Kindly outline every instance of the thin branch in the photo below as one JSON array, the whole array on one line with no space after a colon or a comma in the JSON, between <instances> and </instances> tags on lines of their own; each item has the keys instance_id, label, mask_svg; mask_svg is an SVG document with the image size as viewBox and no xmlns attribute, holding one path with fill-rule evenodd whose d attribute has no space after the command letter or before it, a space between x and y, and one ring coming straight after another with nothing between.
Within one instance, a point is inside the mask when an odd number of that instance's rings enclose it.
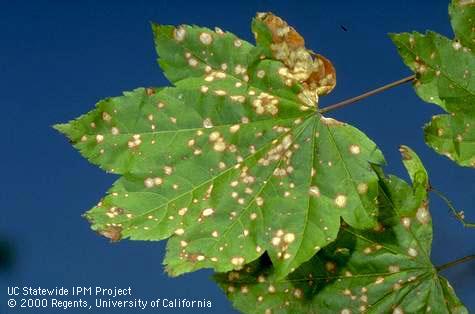
<instances>
[{"instance_id":1,"label":"thin branch","mask_svg":"<svg viewBox=\"0 0 475 314\"><path fill-rule=\"evenodd\" d=\"M443 193L432 187L430 187L428 191L432 192L445 202L448 207L457 220L458 220L462 223L464 227L473 228L475 228L475 223L470 223L465 221L464 216L464 211L461 211L457 210L450 200Z\"/></svg>"},{"instance_id":2,"label":"thin branch","mask_svg":"<svg viewBox=\"0 0 475 314\"><path fill-rule=\"evenodd\" d=\"M470 261L475 259L475 254L473 255L469 255L458 259L436 267L436 269L438 272L442 271L446 269L462 263Z\"/></svg>"},{"instance_id":3,"label":"thin branch","mask_svg":"<svg viewBox=\"0 0 475 314\"><path fill-rule=\"evenodd\" d=\"M346 100L320 109L320 113L326 113L346 106L368 97L376 94L405 83L413 81L416 77L415 75L412 75L402 79L383 86L360 95Z\"/></svg>"}]
</instances>

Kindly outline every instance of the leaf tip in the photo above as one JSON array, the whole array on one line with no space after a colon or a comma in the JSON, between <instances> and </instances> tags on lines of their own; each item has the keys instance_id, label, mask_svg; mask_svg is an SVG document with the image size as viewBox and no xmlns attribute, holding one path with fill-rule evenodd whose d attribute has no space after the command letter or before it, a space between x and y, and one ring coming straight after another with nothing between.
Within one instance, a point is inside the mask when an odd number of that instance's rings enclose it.
<instances>
[{"instance_id":1,"label":"leaf tip","mask_svg":"<svg viewBox=\"0 0 475 314\"><path fill-rule=\"evenodd\" d=\"M401 154L403 163L410 177L412 182L415 187L421 186L426 190L429 186L429 179L428 174L422 162L417 154L409 147L405 145L400 145L399 150Z\"/></svg>"},{"instance_id":2,"label":"leaf tip","mask_svg":"<svg viewBox=\"0 0 475 314\"><path fill-rule=\"evenodd\" d=\"M63 134L67 134L69 130L69 125L67 124L62 123L58 123L51 126L54 129Z\"/></svg>"},{"instance_id":3,"label":"leaf tip","mask_svg":"<svg viewBox=\"0 0 475 314\"><path fill-rule=\"evenodd\" d=\"M155 22L151 21L149 21L150 25L151 28L153 33L156 35L159 31L161 25Z\"/></svg>"},{"instance_id":4,"label":"leaf tip","mask_svg":"<svg viewBox=\"0 0 475 314\"><path fill-rule=\"evenodd\" d=\"M170 277L177 277L181 274L173 270L173 268L165 262L162 264L166 267L164 267L164 272Z\"/></svg>"},{"instance_id":5,"label":"leaf tip","mask_svg":"<svg viewBox=\"0 0 475 314\"><path fill-rule=\"evenodd\" d=\"M390 32L389 34L388 32L388 36L392 39L393 39L399 34L397 33Z\"/></svg>"},{"instance_id":6,"label":"leaf tip","mask_svg":"<svg viewBox=\"0 0 475 314\"><path fill-rule=\"evenodd\" d=\"M412 158L412 154L414 154L414 153L408 146L404 145L400 145L399 148L399 152L400 152L403 159L404 160L411 160Z\"/></svg>"},{"instance_id":7,"label":"leaf tip","mask_svg":"<svg viewBox=\"0 0 475 314\"><path fill-rule=\"evenodd\" d=\"M97 230L98 233L103 236L109 239L112 243L120 241L122 238L122 228L117 226L108 226L108 227L101 230Z\"/></svg>"}]
</instances>

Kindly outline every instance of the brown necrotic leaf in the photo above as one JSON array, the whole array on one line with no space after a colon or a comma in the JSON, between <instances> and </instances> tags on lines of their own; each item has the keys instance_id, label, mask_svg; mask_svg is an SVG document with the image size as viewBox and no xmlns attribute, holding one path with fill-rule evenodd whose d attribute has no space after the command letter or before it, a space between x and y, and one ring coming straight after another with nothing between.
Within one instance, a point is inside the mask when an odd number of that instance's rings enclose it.
<instances>
[{"instance_id":1,"label":"brown necrotic leaf","mask_svg":"<svg viewBox=\"0 0 475 314\"><path fill-rule=\"evenodd\" d=\"M140 89L98 102L95 110L66 124L56 125L57 129L66 134L83 156L106 171L121 175L103 199L86 214L94 230L111 239L154 240L169 239L165 263L170 274L176 275L202 268L213 268L219 271L238 269L268 252L280 277L286 275L335 239L340 227L340 219L357 228L375 227L377 212L378 178L371 165L384 163L383 156L374 143L353 126L317 114L317 100L302 99L302 93L306 90L305 81L288 80L289 66L279 59L269 55L261 45L255 46L227 32L194 26L174 26L153 25L160 66L175 87ZM316 73L331 66L326 60Z\"/></svg>"},{"instance_id":2,"label":"brown necrotic leaf","mask_svg":"<svg viewBox=\"0 0 475 314\"><path fill-rule=\"evenodd\" d=\"M265 52L270 56L281 61L286 65L287 71L282 70L282 74L289 82L296 81L301 83L304 89L302 92L302 98L317 99L318 103L318 96L328 94L336 86L336 75L334 67L328 59L307 49L303 37L292 27L279 17L269 13L259 13L253 23L253 29L258 46L263 47Z\"/></svg>"}]
</instances>

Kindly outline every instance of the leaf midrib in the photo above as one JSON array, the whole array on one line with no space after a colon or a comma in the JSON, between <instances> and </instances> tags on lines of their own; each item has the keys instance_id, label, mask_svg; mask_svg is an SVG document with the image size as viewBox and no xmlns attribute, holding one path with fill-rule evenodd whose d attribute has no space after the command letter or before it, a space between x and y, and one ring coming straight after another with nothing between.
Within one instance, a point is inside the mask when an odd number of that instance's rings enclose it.
<instances>
[{"instance_id":1,"label":"leaf midrib","mask_svg":"<svg viewBox=\"0 0 475 314\"><path fill-rule=\"evenodd\" d=\"M300 251L303 241L304 243L304 239L303 237L305 236L308 225L308 220L310 208L310 197L308 193L307 194L307 209L305 213L304 224L304 229L302 233L301 239L298 246L292 259L289 263L289 265L294 262L297 257L297 255ZM312 139L312 157L310 165L312 169L314 165L315 155L315 148L316 138L315 134L316 128L318 124L316 119L318 118L314 117L312 118L315 119L312 134L311 133ZM310 174L309 178L310 178L308 186L308 188L310 188L313 178Z\"/></svg>"}]
</instances>

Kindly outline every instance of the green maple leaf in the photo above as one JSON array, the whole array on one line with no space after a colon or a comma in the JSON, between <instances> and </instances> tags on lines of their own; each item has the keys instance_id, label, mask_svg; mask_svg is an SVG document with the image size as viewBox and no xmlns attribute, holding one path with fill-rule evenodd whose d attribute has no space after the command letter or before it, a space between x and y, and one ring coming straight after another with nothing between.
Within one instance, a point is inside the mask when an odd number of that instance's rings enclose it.
<instances>
[{"instance_id":1,"label":"green maple leaf","mask_svg":"<svg viewBox=\"0 0 475 314\"><path fill-rule=\"evenodd\" d=\"M94 230L112 240L160 240L169 238L165 263L170 274L176 275L202 268L213 268L218 271L237 269L258 258L267 250L280 276L285 276L337 237L341 217L349 224L360 229L375 226L377 213L378 177L370 164L383 164L384 158L374 143L354 127L317 114L318 96L330 91L335 83L334 71L329 61L318 55L314 58L312 53L293 41L294 30L277 36L277 43L265 42L254 46L230 33L194 26L174 26L153 25L160 66L174 87L139 89L99 102L94 110L69 123L56 126L88 160L107 171L121 176L100 202L86 214ZM271 28L266 26L269 18L286 23L270 14L264 14L255 19L256 34L271 35ZM288 42L287 50L282 52L284 42Z\"/></svg>"},{"instance_id":2,"label":"green maple leaf","mask_svg":"<svg viewBox=\"0 0 475 314\"><path fill-rule=\"evenodd\" d=\"M405 63L418 75L415 84L416 92L424 101L438 105L450 114L443 114L432 117L432 121L425 126L424 130L426 143L439 153L444 155L463 166L475 167L475 82L473 74L475 69L475 2L471 0L453 0L449 8L452 24L456 38L452 40L433 32L422 34L416 32L396 34L392 35L392 39Z\"/></svg>"},{"instance_id":3,"label":"green maple leaf","mask_svg":"<svg viewBox=\"0 0 475 314\"><path fill-rule=\"evenodd\" d=\"M460 302L447 280L439 275L437 270L430 261L430 252L432 237L432 225L427 202L427 192L423 193L428 187L427 173L416 154L407 147L401 147L404 163L413 181L413 187L395 176L381 177L381 192L379 197L380 211L378 228L368 231L360 230L343 225L336 241L319 252L309 261L303 264L285 279L276 276L275 270L266 256L246 266L243 270L214 275L215 279L238 309L245 313L343 313L391 313L395 314L410 313L469 313Z\"/></svg>"}]
</instances>

